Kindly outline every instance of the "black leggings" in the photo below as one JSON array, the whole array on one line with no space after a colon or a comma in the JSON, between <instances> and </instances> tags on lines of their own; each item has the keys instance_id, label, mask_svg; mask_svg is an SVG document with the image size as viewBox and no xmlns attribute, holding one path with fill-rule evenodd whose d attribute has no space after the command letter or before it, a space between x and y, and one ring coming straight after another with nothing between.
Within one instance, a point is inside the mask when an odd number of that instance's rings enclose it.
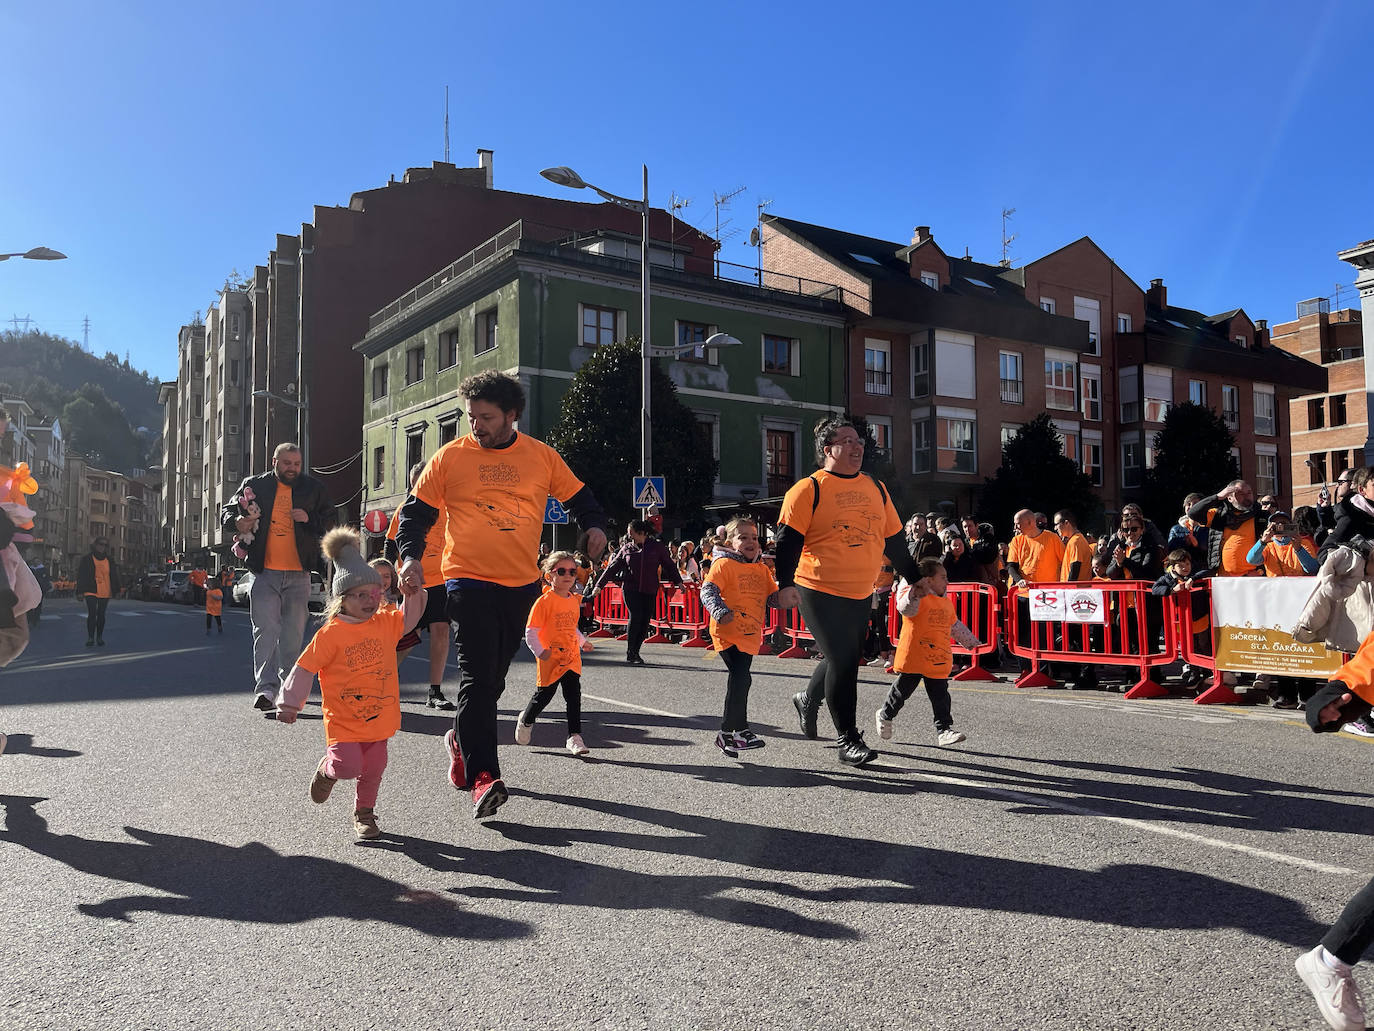
<instances>
[{"instance_id":1,"label":"black leggings","mask_svg":"<svg viewBox=\"0 0 1374 1031\"><path fill-rule=\"evenodd\" d=\"M623 587L622 594L629 613L629 621L627 631L627 657L632 658L639 656L642 643L648 635L649 623L656 610L657 592L651 594Z\"/></svg>"},{"instance_id":2,"label":"black leggings","mask_svg":"<svg viewBox=\"0 0 1374 1031\"><path fill-rule=\"evenodd\" d=\"M726 732L748 729L747 707L748 696L751 685L751 667L753 655L741 651L733 645L719 652L728 670L728 676L723 718L720 729Z\"/></svg>"},{"instance_id":3,"label":"black leggings","mask_svg":"<svg viewBox=\"0 0 1374 1031\"><path fill-rule=\"evenodd\" d=\"M580 674L568 669L559 680L550 685L537 687L519 718L521 723L531 727L553 698L561 685L563 691L569 735L580 733L581 727L581 689Z\"/></svg>"},{"instance_id":4,"label":"black leggings","mask_svg":"<svg viewBox=\"0 0 1374 1031\"><path fill-rule=\"evenodd\" d=\"M947 679L932 678L915 673L901 673L894 684L880 713L882 719L889 720L895 719L920 682L924 680L926 692L932 706L935 728L942 732L953 727L950 695Z\"/></svg>"},{"instance_id":5,"label":"black leggings","mask_svg":"<svg viewBox=\"0 0 1374 1031\"><path fill-rule=\"evenodd\" d=\"M86 600L88 612L87 624L88 638L103 638L103 631L105 626L106 612L109 602L109 598L101 598L91 595L87 595Z\"/></svg>"},{"instance_id":6,"label":"black leggings","mask_svg":"<svg viewBox=\"0 0 1374 1031\"><path fill-rule=\"evenodd\" d=\"M209 631L211 626L212 619L222 633L222 616L219 614L214 614L206 613L206 630Z\"/></svg>"},{"instance_id":7,"label":"black leggings","mask_svg":"<svg viewBox=\"0 0 1374 1031\"><path fill-rule=\"evenodd\" d=\"M1358 963L1374 940L1374 881L1370 881L1347 905L1336 922L1322 940L1322 945L1343 962L1353 966Z\"/></svg>"},{"instance_id":8,"label":"black leggings","mask_svg":"<svg viewBox=\"0 0 1374 1031\"><path fill-rule=\"evenodd\" d=\"M842 738L858 732L856 720L858 669L861 664L871 609L870 596L852 599L798 586L801 613L823 656L812 675L806 690L807 706L816 708L824 696L837 733Z\"/></svg>"}]
</instances>

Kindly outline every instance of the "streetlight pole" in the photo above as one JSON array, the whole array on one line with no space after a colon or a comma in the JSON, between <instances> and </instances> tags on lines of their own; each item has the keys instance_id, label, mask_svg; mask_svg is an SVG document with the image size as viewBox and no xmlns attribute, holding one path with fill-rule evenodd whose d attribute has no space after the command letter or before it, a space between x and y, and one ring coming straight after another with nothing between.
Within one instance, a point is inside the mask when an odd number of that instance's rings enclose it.
<instances>
[{"instance_id":1,"label":"streetlight pole","mask_svg":"<svg viewBox=\"0 0 1374 1031\"><path fill-rule=\"evenodd\" d=\"M39 246L24 252L16 252L0 254L0 262L15 257L37 260L59 260L68 258L64 253L45 247Z\"/></svg>"}]
</instances>

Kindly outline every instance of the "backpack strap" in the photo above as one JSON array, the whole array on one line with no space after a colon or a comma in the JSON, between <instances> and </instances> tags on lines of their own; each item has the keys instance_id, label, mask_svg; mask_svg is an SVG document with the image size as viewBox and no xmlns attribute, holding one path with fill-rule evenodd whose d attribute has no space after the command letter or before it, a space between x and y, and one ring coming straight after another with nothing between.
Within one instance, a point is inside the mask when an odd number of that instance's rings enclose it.
<instances>
[{"instance_id":1,"label":"backpack strap","mask_svg":"<svg viewBox=\"0 0 1374 1031\"><path fill-rule=\"evenodd\" d=\"M814 515L819 505L820 497L820 482L814 474L808 477L812 483L813 487L813 494L812 515Z\"/></svg>"}]
</instances>

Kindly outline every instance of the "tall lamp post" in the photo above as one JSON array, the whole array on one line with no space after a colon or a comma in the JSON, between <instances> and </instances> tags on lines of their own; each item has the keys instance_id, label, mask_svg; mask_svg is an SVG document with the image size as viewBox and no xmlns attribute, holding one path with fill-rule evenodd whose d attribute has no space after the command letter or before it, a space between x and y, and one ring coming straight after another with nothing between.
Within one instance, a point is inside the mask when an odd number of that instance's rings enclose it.
<instances>
[{"instance_id":1,"label":"tall lamp post","mask_svg":"<svg viewBox=\"0 0 1374 1031\"><path fill-rule=\"evenodd\" d=\"M34 260L56 260L67 259L67 254L45 247L39 246L24 252L16 252L4 254L0 254L0 261L16 257Z\"/></svg>"},{"instance_id":2,"label":"tall lamp post","mask_svg":"<svg viewBox=\"0 0 1374 1031\"><path fill-rule=\"evenodd\" d=\"M301 415L299 420L300 438L299 443L302 450L302 463L305 470L309 470L309 461L308 426L306 422L305 413L309 407L308 402L291 400L264 389L252 391L252 397L266 399L280 403L296 409Z\"/></svg>"}]
</instances>

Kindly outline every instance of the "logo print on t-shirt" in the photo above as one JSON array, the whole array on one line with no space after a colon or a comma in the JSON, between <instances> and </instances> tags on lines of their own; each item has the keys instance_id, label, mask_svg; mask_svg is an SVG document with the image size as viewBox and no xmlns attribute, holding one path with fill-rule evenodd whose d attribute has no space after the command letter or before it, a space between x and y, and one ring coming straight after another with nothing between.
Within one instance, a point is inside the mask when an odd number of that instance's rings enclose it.
<instances>
[{"instance_id":1,"label":"logo print on t-shirt","mask_svg":"<svg viewBox=\"0 0 1374 1031\"><path fill-rule=\"evenodd\" d=\"M521 483L521 477L518 469L514 466L504 462L493 464L479 464L478 469L479 482L483 484L495 484L513 485Z\"/></svg>"},{"instance_id":2,"label":"logo print on t-shirt","mask_svg":"<svg viewBox=\"0 0 1374 1031\"><path fill-rule=\"evenodd\" d=\"M834 520L831 527L837 531L843 543L849 547L861 547L871 541L877 540L877 536L870 528L878 517L870 512L857 513L853 516Z\"/></svg>"},{"instance_id":3,"label":"logo print on t-shirt","mask_svg":"<svg viewBox=\"0 0 1374 1031\"><path fill-rule=\"evenodd\" d=\"M513 531L519 529L521 525L530 522L531 516L521 512L519 497L508 492L488 491L478 495L474 502L475 507L484 515L490 525L501 531Z\"/></svg>"}]
</instances>

